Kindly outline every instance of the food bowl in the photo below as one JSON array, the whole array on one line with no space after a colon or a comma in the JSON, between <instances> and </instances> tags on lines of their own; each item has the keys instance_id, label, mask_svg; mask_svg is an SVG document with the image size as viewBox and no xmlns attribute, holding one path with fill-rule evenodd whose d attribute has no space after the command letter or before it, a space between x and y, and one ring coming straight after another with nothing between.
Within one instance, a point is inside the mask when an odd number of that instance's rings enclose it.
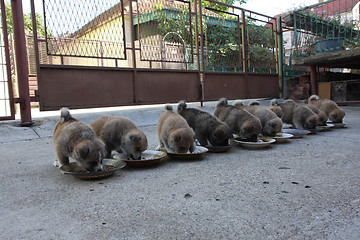
<instances>
[{"instance_id":1,"label":"food bowl","mask_svg":"<svg viewBox=\"0 0 360 240\"><path fill-rule=\"evenodd\" d=\"M310 132L310 134L315 134L319 132L324 130L325 129L321 126L316 126L316 128L312 129L308 129Z\"/></svg>"},{"instance_id":2,"label":"food bowl","mask_svg":"<svg viewBox=\"0 0 360 240\"><path fill-rule=\"evenodd\" d=\"M281 143L286 142L290 141L288 140L293 137L293 135L289 133L285 133L281 132L279 133L278 133L274 136L276 137L272 137L276 140L276 143Z\"/></svg>"},{"instance_id":3,"label":"food bowl","mask_svg":"<svg viewBox=\"0 0 360 240\"><path fill-rule=\"evenodd\" d=\"M334 127L334 124L327 123L326 125L322 125L319 127L324 128L320 131L325 131L329 130Z\"/></svg>"},{"instance_id":4,"label":"food bowl","mask_svg":"<svg viewBox=\"0 0 360 240\"><path fill-rule=\"evenodd\" d=\"M94 172L84 171L81 167L80 168L76 162L72 162L68 164L61 167L60 168L61 172L64 174L68 175L72 175L78 178L83 179L95 179L104 178L112 175L118 170L124 167L125 167L126 163L122 161L118 160L110 159L104 159L103 162L103 170L101 171Z\"/></svg>"},{"instance_id":5,"label":"food bowl","mask_svg":"<svg viewBox=\"0 0 360 240\"><path fill-rule=\"evenodd\" d=\"M209 152L216 153L226 152L230 150L231 148L231 146L230 145L224 146L209 146L211 145L205 147L207 148Z\"/></svg>"},{"instance_id":6,"label":"food bowl","mask_svg":"<svg viewBox=\"0 0 360 240\"><path fill-rule=\"evenodd\" d=\"M335 125L331 128L342 128L346 127L346 123L342 122L340 123L336 123L329 121L328 120L327 124L331 124Z\"/></svg>"},{"instance_id":7,"label":"food bowl","mask_svg":"<svg viewBox=\"0 0 360 240\"><path fill-rule=\"evenodd\" d=\"M201 155L204 153L208 152L208 150L206 147L200 146L196 146L196 150L192 153L179 153L167 152L167 154L170 158L178 160L196 160L200 159ZM166 153L166 149L161 149L161 151L165 151Z\"/></svg>"},{"instance_id":8,"label":"food bowl","mask_svg":"<svg viewBox=\"0 0 360 240\"><path fill-rule=\"evenodd\" d=\"M293 138L301 138L311 133L310 131L303 129L296 129L288 128L290 129L285 128L287 129L282 129L282 133L286 133L294 135L293 136Z\"/></svg>"},{"instance_id":9,"label":"food bowl","mask_svg":"<svg viewBox=\"0 0 360 240\"><path fill-rule=\"evenodd\" d=\"M149 150L145 150L141 155L141 160L130 160L125 154L121 153L116 154L112 157L115 159L117 159L125 162L128 166L135 167L144 167L153 165L159 163L161 159L162 159L167 156L166 152L161 151Z\"/></svg>"},{"instance_id":10,"label":"food bowl","mask_svg":"<svg viewBox=\"0 0 360 240\"><path fill-rule=\"evenodd\" d=\"M238 138L234 138L234 141L244 148L255 150L256 149L260 149L269 147L271 143L275 143L276 141L275 139L267 137L259 137L256 142L254 142Z\"/></svg>"}]
</instances>

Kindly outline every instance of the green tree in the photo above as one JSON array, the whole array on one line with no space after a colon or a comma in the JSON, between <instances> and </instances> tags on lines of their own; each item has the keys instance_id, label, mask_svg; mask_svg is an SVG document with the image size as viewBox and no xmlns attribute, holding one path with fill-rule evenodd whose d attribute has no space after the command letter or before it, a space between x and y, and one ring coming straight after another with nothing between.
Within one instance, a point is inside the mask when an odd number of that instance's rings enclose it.
<instances>
[{"instance_id":1,"label":"green tree","mask_svg":"<svg viewBox=\"0 0 360 240\"><path fill-rule=\"evenodd\" d=\"M13 33L13 24L12 17L11 4L8 2L6 2L5 5L6 21L8 29L8 33L10 34ZM25 34L33 35L33 31L32 22L31 13L27 13L29 14L24 14L24 22ZM39 13L36 13L36 18L37 34L40 36L44 36L45 34L45 30L44 23L43 19Z\"/></svg>"}]
</instances>

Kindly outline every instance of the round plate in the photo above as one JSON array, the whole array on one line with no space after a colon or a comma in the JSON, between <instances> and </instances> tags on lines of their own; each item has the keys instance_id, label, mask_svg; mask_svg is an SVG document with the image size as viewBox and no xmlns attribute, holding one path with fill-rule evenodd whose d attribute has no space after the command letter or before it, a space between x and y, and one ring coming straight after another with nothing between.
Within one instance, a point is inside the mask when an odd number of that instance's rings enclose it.
<instances>
[{"instance_id":1,"label":"round plate","mask_svg":"<svg viewBox=\"0 0 360 240\"><path fill-rule=\"evenodd\" d=\"M207 146L206 147L210 153L211 152L216 153L225 152L229 151L231 148L231 146L230 145L226 146L209 146L211 145Z\"/></svg>"},{"instance_id":2,"label":"round plate","mask_svg":"<svg viewBox=\"0 0 360 240\"><path fill-rule=\"evenodd\" d=\"M324 128L321 130L324 131L329 130L329 129L334 127L334 124L327 123L326 125L321 125L320 127Z\"/></svg>"},{"instance_id":3,"label":"round plate","mask_svg":"<svg viewBox=\"0 0 360 240\"><path fill-rule=\"evenodd\" d=\"M114 159L116 159L124 161L128 166L135 167L144 167L153 165L160 162L161 159L167 156L167 155L165 152L161 151L149 150L145 150L141 155L141 160L129 160L127 156L125 154L121 153L119 153L113 156Z\"/></svg>"},{"instance_id":4,"label":"round plate","mask_svg":"<svg viewBox=\"0 0 360 240\"><path fill-rule=\"evenodd\" d=\"M93 172L84 171L80 168L76 162L72 162L68 164L61 167L60 168L63 174L73 175L74 176L81 179L95 179L107 177L112 175L116 172L115 171L125 167L126 163L122 161L111 159L104 159L103 162L103 171Z\"/></svg>"},{"instance_id":5,"label":"round plate","mask_svg":"<svg viewBox=\"0 0 360 240\"><path fill-rule=\"evenodd\" d=\"M343 122L341 123L336 123L329 121L328 120L327 124L333 124L334 125L333 128L343 128L347 125Z\"/></svg>"},{"instance_id":6,"label":"round plate","mask_svg":"<svg viewBox=\"0 0 360 240\"><path fill-rule=\"evenodd\" d=\"M275 139L277 143L287 142L289 139L293 137L293 135L289 133L285 133L281 132L279 133L277 133L274 138Z\"/></svg>"},{"instance_id":7,"label":"round plate","mask_svg":"<svg viewBox=\"0 0 360 240\"><path fill-rule=\"evenodd\" d=\"M259 140L256 142L244 141L241 139L235 138L234 141L239 144L240 144L240 146L250 149L260 149L265 148L270 146L270 144L276 142L276 140L272 138L266 137L259 137Z\"/></svg>"},{"instance_id":8,"label":"round plate","mask_svg":"<svg viewBox=\"0 0 360 240\"><path fill-rule=\"evenodd\" d=\"M194 160L199 159L202 154L208 152L208 150L206 147L200 146L196 146L196 151L192 153L174 153L168 152L167 154L170 158L178 160ZM163 151L166 151L164 148Z\"/></svg>"},{"instance_id":9,"label":"round plate","mask_svg":"<svg viewBox=\"0 0 360 240\"><path fill-rule=\"evenodd\" d=\"M293 135L293 138L301 138L306 135L311 133L310 131L303 129L293 129L289 128L288 130L287 128L282 130L283 133L288 133Z\"/></svg>"},{"instance_id":10,"label":"round plate","mask_svg":"<svg viewBox=\"0 0 360 240\"><path fill-rule=\"evenodd\" d=\"M316 134L316 133L324 130L325 129L321 126L318 126L314 129L308 129L311 133L312 134Z\"/></svg>"}]
</instances>

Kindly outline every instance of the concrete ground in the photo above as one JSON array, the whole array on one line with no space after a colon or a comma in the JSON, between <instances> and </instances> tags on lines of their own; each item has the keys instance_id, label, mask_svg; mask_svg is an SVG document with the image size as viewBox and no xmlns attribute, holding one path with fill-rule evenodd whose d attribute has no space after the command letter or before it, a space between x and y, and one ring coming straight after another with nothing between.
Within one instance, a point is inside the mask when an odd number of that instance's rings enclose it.
<instances>
[{"instance_id":1,"label":"concrete ground","mask_svg":"<svg viewBox=\"0 0 360 240\"><path fill-rule=\"evenodd\" d=\"M360 106L344 107L347 127L318 133L282 144L275 144L265 150L246 150L234 144L230 151L225 153L206 153L199 161L181 161L164 158L159 165L146 168L122 168L114 176L104 179L87 181L63 174L53 166L54 154L52 143L53 130L58 118L59 112L34 115L35 126L29 127L18 127L18 121L0 122L0 157L2 165L0 172L1 189L0 202L0 239L192 239L333 239L356 240L360 238ZM131 118L148 137L149 149L157 147L156 124L159 116L164 110L162 105L158 106L72 111L73 115L88 124L102 115L120 115ZM216 103L205 103L203 110L213 113ZM189 107L200 107L198 103L192 103Z\"/></svg>"}]
</instances>

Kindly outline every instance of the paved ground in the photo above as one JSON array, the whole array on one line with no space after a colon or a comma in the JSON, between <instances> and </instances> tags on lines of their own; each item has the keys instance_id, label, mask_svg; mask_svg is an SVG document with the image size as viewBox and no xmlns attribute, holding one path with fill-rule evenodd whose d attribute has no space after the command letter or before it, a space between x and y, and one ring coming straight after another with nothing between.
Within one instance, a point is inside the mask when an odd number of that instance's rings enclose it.
<instances>
[{"instance_id":1,"label":"paved ground","mask_svg":"<svg viewBox=\"0 0 360 240\"><path fill-rule=\"evenodd\" d=\"M62 174L53 166L54 154L52 143L52 132L59 116L49 117L34 114L35 126L28 128L17 127L17 121L0 122L0 157L2 165L0 172L1 189L0 202L0 239L257 239L360 239L360 162L359 158L360 126L360 107L345 107L347 128L323 132L300 139L294 139L285 144L276 144L265 150L247 150L235 145L226 153L206 153L200 161L177 161L166 158L157 166L139 169L126 167L109 178L93 181L86 181ZM149 150L157 147L156 125L158 117L163 111L163 106L103 109L102 112L72 111L73 115L87 124L103 115L118 115L130 117L145 133L149 140ZM203 110L213 113L215 104L206 102ZM199 107L197 103L189 106Z\"/></svg>"}]
</instances>

